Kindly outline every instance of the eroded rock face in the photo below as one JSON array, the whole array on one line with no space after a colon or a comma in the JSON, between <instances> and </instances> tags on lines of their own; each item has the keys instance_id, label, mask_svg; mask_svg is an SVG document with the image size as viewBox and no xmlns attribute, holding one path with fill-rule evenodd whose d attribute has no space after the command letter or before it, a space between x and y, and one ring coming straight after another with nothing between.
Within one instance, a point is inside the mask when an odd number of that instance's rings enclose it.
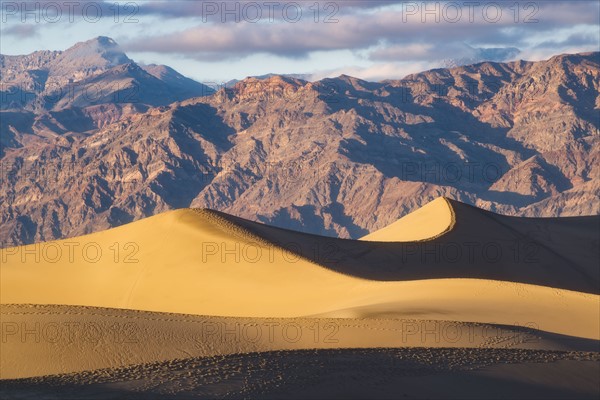
<instances>
[{"instance_id":1,"label":"eroded rock face","mask_svg":"<svg viewBox=\"0 0 600 400\"><path fill-rule=\"evenodd\" d=\"M0 195L0 242L5 246L62 238L104 229L171 209L190 206L211 208L273 225L327 235L356 238L387 225L434 198L445 196L508 215L543 216L600 214L599 53L556 56L543 62L484 63L411 75L402 80L372 83L345 76L311 83L290 77L249 78L207 97L198 97L159 107L143 102L77 107L69 104L63 109L40 112L26 107L3 112L0 153L3 173ZM153 67L148 70L159 77L171 71ZM119 73L129 70L123 64Z\"/></svg>"}]
</instances>

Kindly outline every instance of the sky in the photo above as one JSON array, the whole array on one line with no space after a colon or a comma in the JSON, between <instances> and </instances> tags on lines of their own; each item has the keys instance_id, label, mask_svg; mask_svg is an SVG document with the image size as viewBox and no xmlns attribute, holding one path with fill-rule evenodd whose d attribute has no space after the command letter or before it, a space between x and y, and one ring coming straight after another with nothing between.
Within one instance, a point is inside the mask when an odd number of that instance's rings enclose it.
<instances>
[{"instance_id":1,"label":"sky","mask_svg":"<svg viewBox=\"0 0 600 400\"><path fill-rule=\"evenodd\" d=\"M37 50L63 50L78 42L101 36L112 37L132 59L140 63L165 64L198 81L210 84L270 73L287 74L306 74L313 80L345 74L372 81L401 78L414 72L488 59L498 61L546 59L557 54L600 50L600 1L448 1L425 2L365 0L355 1L205 1L201 0L173 1L108 1L70 0L0 1L0 54L27 54Z\"/></svg>"}]
</instances>

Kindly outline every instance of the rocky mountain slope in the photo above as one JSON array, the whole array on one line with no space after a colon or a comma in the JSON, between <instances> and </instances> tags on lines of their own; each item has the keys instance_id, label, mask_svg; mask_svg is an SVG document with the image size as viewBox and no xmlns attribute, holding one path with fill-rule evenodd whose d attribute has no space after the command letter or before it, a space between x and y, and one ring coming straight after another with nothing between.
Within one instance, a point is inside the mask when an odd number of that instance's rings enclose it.
<instances>
[{"instance_id":1,"label":"rocky mountain slope","mask_svg":"<svg viewBox=\"0 0 600 400\"><path fill-rule=\"evenodd\" d=\"M248 78L210 96L196 97L153 108L149 102L109 103L83 107L71 104L43 111L28 105L3 111L0 125L2 174L0 197L0 240L2 247L72 236L118 225L173 208L206 207L278 226L322 234L356 238L385 226L436 197L445 196L504 214L531 216L591 215L600 213L600 52L557 56L542 62L485 63L413 74L401 80L372 83L346 76L311 83L290 77ZM104 79L105 74L130 77L145 73L158 80L166 70L137 69L127 62L85 79ZM21 73L11 66L12 76L25 76L29 64L23 63Z\"/></svg>"},{"instance_id":2,"label":"rocky mountain slope","mask_svg":"<svg viewBox=\"0 0 600 400\"><path fill-rule=\"evenodd\" d=\"M0 157L5 147L18 147L30 139L22 135L32 134L36 137L54 137L58 135L66 137L84 132L93 131L126 115L145 111L152 106L166 106L176 101L213 94L214 89L185 77L168 67L153 65L141 67L125 55L115 41L106 37L100 37L79 43L64 51L38 51L24 56L12 56L0 55L0 108L2 115L0 142Z\"/></svg>"},{"instance_id":3,"label":"rocky mountain slope","mask_svg":"<svg viewBox=\"0 0 600 400\"><path fill-rule=\"evenodd\" d=\"M139 103L156 106L165 105L187 98L212 94L215 90L183 76L168 67L152 65L141 67L126 56L115 41L106 37L98 37L91 40L79 43L64 51L39 51L23 56L10 56L0 55L0 74L2 78L0 109L22 109L39 112L46 110L56 111L76 107L84 107L111 103L116 104Z\"/></svg>"}]
</instances>

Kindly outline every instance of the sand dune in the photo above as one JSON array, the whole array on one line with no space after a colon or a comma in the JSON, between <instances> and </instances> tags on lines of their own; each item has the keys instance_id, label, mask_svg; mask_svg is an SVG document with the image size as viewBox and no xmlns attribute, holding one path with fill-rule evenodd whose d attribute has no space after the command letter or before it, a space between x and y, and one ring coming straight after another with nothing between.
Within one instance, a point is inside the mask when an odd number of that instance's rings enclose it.
<instances>
[{"instance_id":1,"label":"sand dune","mask_svg":"<svg viewBox=\"0 0 600 400\"><path fill-rule=\"evenodd\" d=\"M334 349L261 352L196 358L188 358L76 373L0 382L0 394L3 398L79 400L92 399L144 399L282 399L482 399L598 399L597 379L600 369L598 353L558 352L512 349L410 348L379 348L374 349Z\"/></svg>"},{"instance_id":2,"label":"sand dune","mask_svg":"<svg viewBox=\"0 0 600 400\"><path fill-rule=\"evenodd\" d=\"M600 294L600 270L598 266L598 249L600 245L600 216L555 218L520 218L503 216L448 199L439 199L423 207L442 222L433 223L431 228L422 228L428 221L427 212L417 212L416 218L410 214L393 224L358 241L323 237L275 228L221 213L216 213L222 218L271 243L292 248L306 259L340 273L372 280L398 281L446 278L475 278L525 283L596 294ZM411 236L415 241L401 242L392 240L396 237Z\"/></svg>"},{"instance_id":3,"label":"sand dune","mask_svg":"<svg viewBox=\"0 0 600 400\"><path fill-rule=\"evenodd\" d=\"M570 351L584 348L596 352L600 333L597 256L599 218L525 219L504 217L445 199L438 199L415 213L358 241L332 239L274 228L213 211L184 209L170 212L99 233L66 240L1 250L0 297L3 331L1 375L2 379L91 370L189 357L203 357L240 352L317 348L428 347L506 347L502 340L486 338L479 340L433 343L416 338L400 340L413 321L442 321L479 330L486 326L533 327L541 339L535 345L519 343L507 347ZM198 340L198 320L213 326L229 321L243 327L267 324L275 318L280 325L294 323L306 332L315 324L339 330L342 340L314 344L313 340L232 343L218 339ZM61 342L35 346L28 338L36 336L35 330L66 320L84 326L86 321L100 324L104 333L123 326L125 320L134 319L144 340L137 344L66 346ZM447 249L480 249L468 257L450 255ZM487 246L506 253L494 258L481 250ZM22 359L37 359L39 363L23 363Z\"/></svg>"},{"instance_id":4,"label":"sand dune","mask_svg":"<svg viewBox=\"0 0 600 400\"><path fill-rule=\"evenodd\" d=\"M402 347L537 350L570 352L574 351L591 352L598 350L598 341L548 333L526 327L455 322L447 320L402 319L310 318L232 318L87 307L64 306L4 305L0 309L0 316L4 325L0 374L3 379L51 375L87 371L179 359L280 350L354 348L398 348ZM28 364L22 360L37 360Z\"/></svg>"},{"instance_id":5,"label":"sand dune","mask_svg":"<svg viewBox=\"0 0 600 400\"><path fill-rule=\"evenodd\" d=\"M401 257L403 243L390 243L383 250L380 243L330 239L277 229L209 211L178 210L103 232L68 240L2 250L1 286L0 299L2 304L56 304L90 306L205 315L249 317L297 317L319 315L368 318L380 316L411 317L505 324L531 323L546 331L590 338L598 338L598 295L561 289L565 283L573 282L583 285L582 279L572 270L559 264L527 266L539 276L518 266L507 269L505 265L484 264L431 263L416 263L409 260L393 273L409 276L411 280L381 281L363 279L355 270L374 271L386 267L383 263ZM520 283L519 278L526 280L558 280L556 287ZM462 225L458 220L453 230L442 236L446 237ZM472 275L501 279L470 279Z\"/></svg>"},{"instance_id":6,"label":"sand dune","mask_svg":"<svg viewBox=\"0 0 600 400\"><path fill-rule=\"evenodd\" d=\"M417 210L408 214L396 222L384 228L371 233L361 238L361 240L377 242L403 242L427 240L440 236L452 229L456 220L453 209L450 203L446 198L440 197Z\"/></svg>"}]
</instances>

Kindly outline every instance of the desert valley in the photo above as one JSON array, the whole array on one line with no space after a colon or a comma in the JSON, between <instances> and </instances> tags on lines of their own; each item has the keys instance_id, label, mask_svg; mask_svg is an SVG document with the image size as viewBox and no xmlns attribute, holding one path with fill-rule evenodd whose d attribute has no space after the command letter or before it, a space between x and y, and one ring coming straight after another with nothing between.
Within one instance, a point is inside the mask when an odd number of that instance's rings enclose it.
<instances>
[{"instance_id":1,"label":"desert valley","mask_svg":"<svg viewBox=\"0 0 600 400\"><path fill-rule=\"evenodd\" d=\"M600 52L561 54L542 61L481 62L431 70L373 83L346 75L307 81L300 75L265 75L222 84L197 82L164 65L135 63L112 38L100 36L60 51L40 50L27 55L0 55L0 320L0 397L4 399L67 399L359 398L525 398L598 399L600 388Z\"/></svg>"}]
</instances>

